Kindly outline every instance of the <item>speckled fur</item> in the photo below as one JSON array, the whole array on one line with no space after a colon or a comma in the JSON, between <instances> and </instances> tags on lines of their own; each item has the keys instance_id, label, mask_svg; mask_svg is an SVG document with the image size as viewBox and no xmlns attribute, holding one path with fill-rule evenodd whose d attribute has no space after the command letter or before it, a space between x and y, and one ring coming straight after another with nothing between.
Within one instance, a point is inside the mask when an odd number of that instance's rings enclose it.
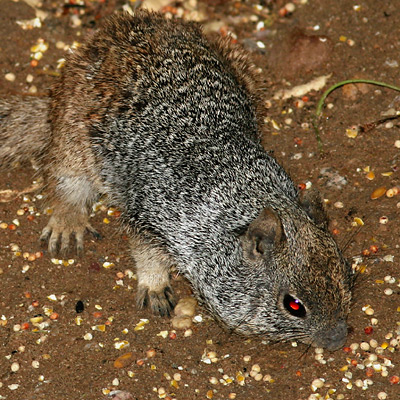
<instances>
[{"instance_id":1,"label":"speckled fur","mask_svg":"<svg viewBox=\"0 0 400 400\"><path fill-rule=\"evenodd\" d=\"M122 212L123 223L131 237L132 255L136 258L139 278L139 306L149 302L153 309L165 315L175 305L166 272L173 262L190 281L196 294L213 316L231 329L247 335L262 335L274 340L295 339L333 349L343 344L347 333L346 320L351 299L352 273L327 229L326 216L319 198L312 193L300 199L293 183L281 166L262 148L259 138L262 115L254 69L246 54L226 40L215 43L207 41L196 24L167 20L159 14L139 12L134 18L126 14L113 16L68 58L62 77L53 88L49 113L51 133L33 131L30 142L46 143L42 164L55 214L41 236L49 242L49 250L55 253L61 240L61 250L66 251L70 233L76 233L79 250L83 248L83 231L88 227L88 209L99 192L106 193ZM300 299L308 312L304 318L294 317L282 306L285 293ZM7 116L0 129L0 138L20 142L23 129L15 126ZM5 156L6 148L0 144L0 157L20 158L15 152ZM15 138L10 139L9 128L15 129Z\"/></svg>"}]
</instances>

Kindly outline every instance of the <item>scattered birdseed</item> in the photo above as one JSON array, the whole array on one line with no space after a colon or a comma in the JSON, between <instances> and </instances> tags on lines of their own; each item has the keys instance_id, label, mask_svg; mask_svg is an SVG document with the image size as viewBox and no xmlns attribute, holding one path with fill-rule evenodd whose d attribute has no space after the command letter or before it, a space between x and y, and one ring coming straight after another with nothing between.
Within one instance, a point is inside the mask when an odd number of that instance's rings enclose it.
<instances>
[{"instance_id":1,"label":"scattered birdseed","mask_svg":"<svg viewBox=\"0 0 400 400\"><path fill-rule=\"evenodd\" d=\"M193 332L192 329L187 329L184 333L184 337L188 337L192 336Z\"/></svg>"},{"instance_id":2,"label":"scattered birdseed","mask_svg":"<svg viewBox=\"0 0 400 400\"><path fill-rule=\"evenodd\" d=\"M20 368L20 366L18 362L13 362L11 365L11 371L13 372L17 372Z\"/></svg>"},{"instance_id":3,"label":"scattered birdseed","mask_svg":"<svg viewBox=\"0 0 400 400\"><path fill-rule=\"evenodd\" d=\"M13 73L9 73L5 74L5 79L10 82L14 82L16 78L15 74Z\"/></svg>"},{"instance_id":4,"label":"scattered birdseed","mask_svg":"<svg viewBox=\"0 0 400 400\"><path fill-rule=\"evenodd\" d=\"M83 338L85 338L83 339L89 341L93 339L93 335L90 333L86 333Z\"/></svg>"},{"instance_id":5,"label":"scattered birdseed","mask_svg":"<svg viewBox=\"0 0 400 400\"><path fill-rule=\"evenodd\" d=\"M370 345L366 342L363 342L360 344L360 348L365 351L368 351L370 349Z\"/></svg>"},{"instance_id":6,"label":"scattered birdseed","mask_svg":"<svg viewBox=\"0 0 400 400\"><path fill-rule=\"evenodd\" d=\"M179 316L175 316L171 321L172 327L175 329L185 329L185 330L189 329L192 325L192 319L190 316L186 315L183 315Z\"/></svg>"},{"instance_id":7,"label":"scattered birdseed","mask_svg":"<svg viewBox=\"0 0 400 400\"><path fill-rule=\"evenodd\" d=\"M147 319L140 319L140 320L136 325L134 329L135 331L142 330L143 330L145 325L149 323L149 320Z\"/></svg>"},{"instance_id":8,"label":"scattered birdseed","mask_svg":"<svg viewBox=\"0 0 400 400\"><path fill-rule=\"evenodd\" d=\"M381 216L379 220L379 223L382 224L387 224L389 222L389 218L386 216Z\"/></svg>"},{"instance_id":9,"label":"scattered birdseed","mask_svg":"<svg viewBox=\"0 0 400 400\"><path fill-rule=\"evenodd\" d=\"M168 331L161 331L161 332L156 335L159 336L160 336L165 339L168 337Z\"/></svg>"},{"instance_id":10,"label":"scattered birdseed","mask_svg":"<svg viewBox=\"0 0 400 400\"><path fill-rule=\"evenodd\" d=\"M203 321L203 317L200 315L198 315L194 317L193 320L193 321L197 323L201 323Z\"/></svg>"},{"instance_id":11,"label":"scattered birdseed","mask_svg":"<svg viewBox=\"0 0 400 400\"><path fill-rule=\"evenodd\" d=\"M322 377L321 379L318 378L313 381L311 385L311 388L314 392L323 387L324 387L325 383L325 381Z\"/></svg>"},{"instance_id":12,"label":"scattered birdseed","mask_svg":"<svg viewBox=\"0 0 400 400\"><path fill-rule=\"evenodd\" d=\"M128 341L124 340L122 341L118 341L114 343L114 347L118 350L120 350L124 348L129 346L131 344Z\"/></svg>"},{"instance_id":13,"label":"scattered birdseed","mask_svg":"<svg viewBox=\"0 0 400 400\"><path fill-rule=\"evenodd\" d=\"M346 136L353 139L357 137L358 135L358 129L357 127L354 127L346 129Z\"/></svg>"}]
</instances>

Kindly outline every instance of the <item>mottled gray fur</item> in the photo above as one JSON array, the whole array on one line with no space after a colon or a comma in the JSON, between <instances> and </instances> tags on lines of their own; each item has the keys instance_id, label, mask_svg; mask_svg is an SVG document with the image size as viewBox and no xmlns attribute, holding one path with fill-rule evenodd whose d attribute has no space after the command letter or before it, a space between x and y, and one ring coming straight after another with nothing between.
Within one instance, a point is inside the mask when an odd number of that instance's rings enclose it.
<instances>
[{"instance_id":1,"label":"mottled gray fur","mask_svg":"<svg viewBox=\"0 0 400 400\"><path fill-rule=\"evenodd\" d=\"M351 298L352 272L328 231L324 207L316 194L308 193L301 201L292 181L276 160L263 149L260 143L261 109L254 69L246 54L228 41L210 42L195 24L168 20L159 14L139 12L134 17L124 14L112 17L68 58L64 72L52 89L49 113L50 125L46 125L46 99L33 101L42 121L19 112L27 106L0 102L0 141L0 158L10 160L39 155L54 213L41 238L49 242L49 251L68 251L70 234L75 234L78 250L82 250L84 229L94 231L88 222L88 210L99 192L106 193L122 212L122 220L131 238L131 249L138 271L138 305L149 303L155 312L167 314L175 303L167 272L172 264L187 277L197 295L214 317L233 330L248 335L263 335L274 340L296 339L332 349L343 345L347 332L346 322ZM292 308L294 300L300 300L300 311ZM20 151L9 150L14 144L20 144ZM28 151L25 142L34 146Z\"/></svg>"}]
</instances>

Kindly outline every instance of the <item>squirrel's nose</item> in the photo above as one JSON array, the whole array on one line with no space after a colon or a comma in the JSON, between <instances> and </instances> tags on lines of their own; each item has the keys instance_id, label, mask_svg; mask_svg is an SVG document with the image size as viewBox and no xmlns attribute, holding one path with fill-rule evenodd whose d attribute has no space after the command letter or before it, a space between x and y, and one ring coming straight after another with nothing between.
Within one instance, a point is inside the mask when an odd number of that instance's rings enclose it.
<instances>
[{"instance_id":1,"label":"squirrel's nose","mask_svg":"<svg viewBox=\"0 0 400 400\"><path fill-rule=\"evenodd\" d=\"M328 328L328 330L322 330L316 335L315 342L316 345L327 349L333 351L338 349L343 346L347 338L348 328L347 323L343 320L339 320L334 327Z\"/></svg>"}]
</instances>

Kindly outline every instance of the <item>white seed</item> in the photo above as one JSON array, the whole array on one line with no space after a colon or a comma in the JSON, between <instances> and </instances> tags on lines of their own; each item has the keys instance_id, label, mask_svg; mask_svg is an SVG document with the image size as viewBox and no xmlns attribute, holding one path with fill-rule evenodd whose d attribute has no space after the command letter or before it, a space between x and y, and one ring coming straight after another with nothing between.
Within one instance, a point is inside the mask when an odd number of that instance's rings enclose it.
<instances>
[{"instance_id":1,"label":"white seed","mask_svg":"<svg viewBox=\"0 0 400 400\"><path fill-rule=\"evenodd\" d=\"M376 348L378 346L378 342L374 339L371 339L369 343L372 348Z\"/></svg>"},{"instance_id":2,"label":"white seed","mask_svg":"<svg viewBox=\"0 0 400 400\"><path fill-rule=\"evenodd\" d=\"M387 288L384 290L384 294L389 296L393 294L393 290L389 288Z\"/></svg>"},{"instance_id":3,"label":"white seed","mask_svg":"<svg viewBox=\"0 0 400 400\"><path fill-rule=\"evenodd\" d=\"M315 360L319 361L323 360L324 357L323 354L316 354L315 356Z\"/></svg>"},{"instance_id":4,"label":"white seed","mask_svg":"<svg viewBox=\"0 0 400 400\"><path fill-rule=\"evenodd\" d=\"M292 13L295 11L295 5L292 3L287 3L285 6L285 10L286 8L287 12Z\"/></svg>"},{"instance_id":5,"label":"white seed","mask_svg":"<svg viewBox=\"0 0 400 400\"><path fill-rule=\"evenodd\" d=\"M180 373L176 373L173 375L173 379L176 381L181 381L181 375Z\"/></svg>"},{"instance_id":6,"label":"white seed","mask_svg":"<svg viewBox=\"0 0 400 400\"><path fill-rule=\"evenodd\" d=\"M370 315L370 316L374 314L374 309L373 309L370 307L365 310L365 314Z\"/></svg>"},{"instance_id":7,"label":"white seed","mask_svg":"<svg viewBox=\"0 0 400 400\"><path fill-rule=\"evenodd\" d=\"M37 367L38 369L40 365L39 361L35 360L33 361L32 362L32 367L37 369Z\"/></svg>"},{"instance_id":8,"label":"white seed","mask_svg":"<svg viewBox=\"0 0 400 400\"><path fill-rule=\"evenodd\" d=\"M13 372L17 372L20 368L20 366L18 362L13 362L11 365L11 371Z\"/></svg>"},{"instance_id":9,"label":"white seed","mask_svg":"<svg viewBox=\"0 0 400 400\"><path fill-rule=\"evenodd\" d=\"M357 387L362 387L363 385L363 381L361 379L357 379L354 383Z\"/></svg>"},{"instance_id":10,"label":"white seed","mask_svg":"<svg viewBox=\"0 0 400 400\"><path fill-rule=\"evenodd\" d=\"M7 81L14 82L16 78L15 74L13 73L7 73L5 76L5 78Z\"/></svg>"},{"instance_id":11,"label":"white seed","mask_svg":"<svg viewBox=\"0 0 400 400\"><path fill-rule=\"evenodd\" d=\"M359 344L357 343L352 343L350 346L350 347L352 351L356 351L359 347Z\"/></svg>"},{"instance_id":12,"label":"white seed","mask_svg":"<svg viewBox=\"0 0 400 400\"><path fill-rule=\"evenodd\" d=\"M387 399L387 395L386 392L379 392L377 396L379 400L383 400Z\"/></svg>"},{"instance_id":13,"label":"white seed","mask_svg":"<svg viewBox=\"0 0 400 400\"><path fill-rule=\"evenodd\" d=\"M261 369L259 365L258 364L254 364L251 369L253 371L257 372L257 373L261 371Z\"/></svg>"},{"instance_id":14,"label":"white seed","mask_svg":"<svg viewBox=\"0 0 400 400\"><path fill-rule=\"evenodd\" d=\"M363 342L360 344L360 348L365 351L368 351L370 349L370 345L366 342Z\"/></svg>"},{"instance_id":15,"label":"white seed","mask_svg":"<svg viewBox=\"0 0 400 400\"><path fill-rule=\"evenodd\" d=\"M254 378L256 381L261 381L263 379L263 375L260 373L259 373L255 375Z\"/></svg>"},{"instance_id":16,"label":"white seed","mask_svg":"<svg viewBox=\"0 0 400 400\"><path fill-rule=\"evenodd\" d=\"M378 372L382 370L382 367L380 363L379 362L375 362L372 364L372 368L376 371Z\"/></svg>"},{"instance_id":17,"label":"white seed","mask_svg":"<svg viewBox=\"0 0 400 400\"><path fill-rule=\"evenodd\" d=\"M352 372L348 371L343 375L350 380L350 378L351 380L353 376Z\"/></svg>"},{"instance_id":18,"label":"white seed","mask_svg":"<svg viewBox=\"0 0 400 400\"><path fill-rule=\"evenodd\" d=\"M379 223L382 224L387 224L389 222L389 218L386 216L381 216L379 220Z\"/></svg>"},{"instance_id":19,"label":"white seed","mask_svg":"<svg viewBox=\"0 0 400 400\"><path fill-rule=\"evenodd\" d=\"M263 381L268 382L270 382L272 380L272 376L268 374L267 374L263 377Z\"/></svg>"},{"instance_id":20,"label":"white seed","mask_svg":"<svg viewBox=\"0 0 400 400\"><path fill-rule=\"evenodd\" d=\"M321 388L325 385L324 380L320 379L316 379L312 382L311 387L313 391L315 391L320 388Z\"/></svg>"}]
</instances>

